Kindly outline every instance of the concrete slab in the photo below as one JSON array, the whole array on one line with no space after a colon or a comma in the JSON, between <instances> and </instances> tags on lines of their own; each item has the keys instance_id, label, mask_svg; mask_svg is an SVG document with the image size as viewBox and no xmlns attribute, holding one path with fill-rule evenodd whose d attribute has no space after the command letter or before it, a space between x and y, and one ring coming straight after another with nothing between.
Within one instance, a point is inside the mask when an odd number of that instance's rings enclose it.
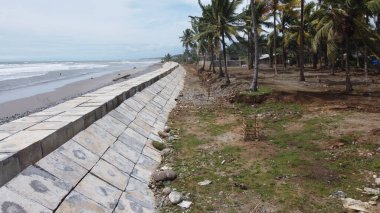
<instances>
[{"instance_id":1,"label":"concrete slab","mask_svg":"<svg viewBox=\"0 0 380 213\"><path fill-rule=\"evenodd\" d=\"M145 146L142 153L146 156L147 156L152 159L158 162L161 162L162 161L162 157L160 152L155 149L150 148L152 147Z\"/></svg>"},{"instance_id":2,"label":"concrete slab","mask_svg":"<svg viewBox=\"0 0 380 213\"><path fill-rule=\"evenodd\" d=\"M53 152L36 163L37 166L43 169L58 178L67 182L73 186L77 185L82 178L86 175L87 171L87 170L77 164L76 163L60 153L59 151L55 151Z\"/></svg>"},{"instance_id":3,"label":"concrete slab","mask_svg":"<svg viewBox=\"0 0 380 213\"><path fill-rule=\"evenodd\" d=\"M29 116L23 117L13 121L11 122L15 122L19 123L17 122L28 123L37 123L45 120L53 116L49 116L45 115L46 116Z\"/></svg>"},{"instance_id":4,"label":"concrete slab","mask_svg":"<svg viewBox=\"0 0 380 213\"><path fill-rule=\"evenodd\" d=\"M28 147L29 146L40 141L45 138L54 133L54 131L52 130L47 130L27 131L26 130L17 133L5 139L0 142L0 152L4 153L5 152L17 152Z\"/></svg>"},{"instance_id":5,"label":"concrete slab","mask_svg":"<svg viewBox=\"0 0 380 213\"><path fill-rule=\"evenodd\" d=\"M10 136L12 134L10 133L4 132L0 132L0 141Z\"/></svg>"},{"instance_id":6,"label":"concrete slab","mask_svg":"<svg viewBox=\"0 0 380 213\"><path fill-rule=\"evenodd\" d=\"M140 213L153 213L155 212L154 207L151 207L147 208L140 204L140 203L133 200L129 199L127 193L123 193L116 208L114 212L117 213L129 213L133 212Z\"/></svg>"},{"instance_id":7,"label":"concrete slab","mask_svg":"<svg viewBox=\"0 0 380 213\"><path fill-rule=\"evenodd\" d=\"M127 128L122 135L120 135L118 139L125 144L140 153L142 152L143 148L144 147L147 140L146 137L143 136L134 130L130 128Z\"/></svg>"},{"instance_id":8,"label":"concrete slab","mask_svg":"<svg viewBox=\"0 0 380 213\"><path fill-rule=\"evenodd\" d=\"M123 172L129 175L132 171L134 166L134 163L121 155L112 149L108 149L104 155L102 157L104 160L113 165Z\"/></svg>"},{"instance_id":9,"label":"concrete slab","mask_svg":"<svg viewBox=\"0 0 380 213\"><path fill-rule=\"evenodd\" d=\"M154 117L148 113L143 111L141 111L137 116L137 118L144 120L145 123L153 127L154 124L156 120L156 117Z\"/></svg>"},{"instance_id":10,"label":"concrete slab","mask_svg":"<svg viewBox=\"0 0 380 213\"><path fill-rule=\"evenodd\" d=\"M68 194L71 189L71 186L65 182L44 171L33 166L31 166L26 169L19 175L15 178L10 181L6 186L13 191L50 209L50 210L54 210L59 204L64 197Z\"/></svg>"},{"instance_id":11,"label":"concrete slab","mask_svg":"<svg viewBox=\"0 0 380 213\"><path fill-rule=\"evenodd\" d=\"M41 205L31 200L27 199L20 195L12 191L5 187L1 187L3 188L0 188L0 208L2 213L27 213L25 212L32 213L48 213L52 212L52 211Z\"/></svg>"},{"instance_id":12,"label":"concrete slab","mask_svg":"<svg viewBox=\"0 0 380 213\"><path fill-rule=\"evenodd\" d=\"M85 196L90 198L96 202L100 204L111 212L116 206L122 192L116 188L91 174L89 174L85 176L85 177L78 185L74 190Z\"/></svg>"},{"instance_id":13,"label":"concrete slab","mask_svg":"<svg viewBox=\"0 0 380 213\"><path fill-rule=\"evenodd\" d=\"M117 137L123 133L123 132L127 127L128 126L115 118L114 118L111 116L107 115L95 122L97 125L113 135L115 137Z\"/></svg>"},{"instance_id":14,"label":"concrete slab","mask_svg":"<svg viewBox=\"0 0 380 213\"><path fill-rule=\"evenodd\" d=\"M127 126L131 124L130 123L135 119L130 117L131 116L126 116L118 111L114 110L112 111L107 115L111 116L121 122L125 125Z\"/></svg>"},{"instance_id":15,"label":"concrete slab","mask_svg":"<svg viewBox=\"0 0 380 213\"><path fill-rule=\"evenodd\" d=\"M3 132L18 132L26 129L34 125L39 122L11 122L0 125L0 131Z\"/></svg>"},{"instance_id":16,"label":"concrete slab","mask_svg":"<svg viewBox=\"0 0 380 213\"><path fill-rule=\"evenodd\" d=\"M137 163L137 165L152 171L155 171L158 167L160 163L144 155L141 155Z\"/></svg>"},{"instance_id":17,"label":"concrete slab","mask_svg":"<svg viewBox=\"0 0 380 213\"><path fill-rule=\"evenodd\" d=\"M97 213L103 213L110 212L109 210L95 202L75 191L72 191L66 198L58 208L55 212L58 213L86 213L84 212L92 213L90 212Z\"/></svg>"},{"instance_id":18,"label":"concrete slab","mask_svg":"<svg viewBox=\"0 0 380 213\"><path fill-rule=\"evenodd\" d=\"M7 183L10 180L14 177L21 172L21 170L18 157L13 153L2 153L4 154L0 154L0 187Z\"/></svg>"},{"instance_id":19,"label":"concrete slab","mask_svg":"<svg viewBox=\"0 0 380 213\"><path fill-rule=\"evenodd\" d=\"M85 130L81 132L72 139L77 142L81 145L85 147L85 148L99 156L102 156L105 151L106 151L108 147L116 141L116 138L106 131L95 124L89 127Z\"/></svg>"},{"instance_id":20,"label":"concrete slab","mask_svg":"<svg viewBox=\"0 0 380 213\"><path fill-rule=\"evenodd\" d=\"M63 121L52 122L50 121L44 121L42 122L37 124L27 129L30 130L57 130L66 126L71 122Z\"/></svg>"},{"instance_id":21,"label":"concrete slab","mask_svg":"<svg viewBox=\"0 0 380 213\"><path fill-rule=\"evenodd\" d=\"M120 141L116 141L112 146L111 149L115 150L117 152L126 158L130 160L135 163L137 163L138 160L141 154L141 153L133 149L129 146L125 145L124 143Z\"/></svg>"},{"instance_id":22,"label":"concrete slab","mask_svg":"<svg viewBox=\"0 0 380 213\"><path fill-rule=\"evenodd\" d=\"M141 182L148 183L150 182L153 171L151 171L141 166L137 165L134 168L132 173L131 176L141 181Z\"/></svg>"},{"instance_id":23,"label":"concrete slab","mask_svg":"<svg viewBox=\"0 0 380 213\"><path fill-rule=\"evenodd\" d=\"M135 131L142 135L146 138L148 138L152 130L152 127L140 118L136 118L130 125L129 127Z\"/></svg>"},{"instance_id":24,"label":"concrete slab","mask_svg":"<svg viewBox=\"0 0 380 213\"><path fill-rule=\"evenodd\" d=\"M70 159L76 163L89 170L94 166L99 159L99 157L86 149L82 146L72 140L69 141L62 146L57 149L57 151Z\"/></svg>"},{"instance_id":25,"label":"concrete slab","mask_svg":"<svg viewBox=\"0 0 380 213\"><path fill-rule=\"evenodd\" d=\"M100 160L91 171L91 173L115 187L122 191L124 191L125 190L130 176L122 172L117 168L109 163L103 160Z\"/></svg>"},{"instance_id":26,"label":"concrete slab","mask_svg":"<svg viewBox=\"0 0 380 213\"><path fill-rule=\"evenodd\" d=\"M147 208L154 208L155 204L155 200L153 192L151 190L146 183L144 183L137 179L133 178L131 178L128 184L125 194L125 198L129 200L133 201L138 204Z\"/></svg>"},{"instance_id":27,"label":"concrete slab","mask_svg":"<svg viewBox=\"0 0 380 213\"><path fill-rule=\"evenodd\" d=\"M134 111L139 112L144 106L144 105L135 100L131 98L127 99L125 102L124 100L124 104L125 104L129 107L133 109Z\"/></svg>"}]
</instances>

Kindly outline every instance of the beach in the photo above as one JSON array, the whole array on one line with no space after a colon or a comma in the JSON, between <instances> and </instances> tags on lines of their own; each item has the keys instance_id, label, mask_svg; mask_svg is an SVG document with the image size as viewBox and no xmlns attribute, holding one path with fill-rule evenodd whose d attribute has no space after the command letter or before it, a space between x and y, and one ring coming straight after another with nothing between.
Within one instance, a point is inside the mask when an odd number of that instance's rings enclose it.
<instances>
[{"instance_id":1,"label":"beach","mask_svg":"<svg viewBox=\"0 0 380 213\"><path fill-rule=\"evenodd\" d=\"M6 94L4 100L11 99L8 101L3 101L0 105L0 124L8 122L35 112L37 112L65 101L114 83L130 79L154 70L161 68L161 63L153 63L144 66L136 67L132 66L123 70L112 71L110 74L107 70L102 76L102 72L88 74L74 78L69 78L62 81L54 81L54 80L25 87L12 89L2 92ZM46 89L47 92L40 92ZM25 78L20 80L25 82ZM56 71L54 75L58 75Z\"/></svg>"}]
</instances>

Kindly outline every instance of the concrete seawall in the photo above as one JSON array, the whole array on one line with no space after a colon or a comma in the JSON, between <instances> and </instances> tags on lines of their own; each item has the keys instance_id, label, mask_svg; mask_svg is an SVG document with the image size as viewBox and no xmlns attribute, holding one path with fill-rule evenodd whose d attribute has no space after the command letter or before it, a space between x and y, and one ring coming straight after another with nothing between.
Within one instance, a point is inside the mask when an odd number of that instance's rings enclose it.
<instances>
[{"instance_id":1,"label":"concrete seawall","mask_svg":"<svg viewBox=\"0 0 380 213\"><path fill-rule=\"evenodd\" d=\"M84 95L45 110L11 122L0 126L0 187L13 178L30 165L32 165L64 144L76 135L115 109L132 96L165 77L179 66L175 63L165 63L163 68L130 80L115 84Z\"/></svg>"}]
</instances>

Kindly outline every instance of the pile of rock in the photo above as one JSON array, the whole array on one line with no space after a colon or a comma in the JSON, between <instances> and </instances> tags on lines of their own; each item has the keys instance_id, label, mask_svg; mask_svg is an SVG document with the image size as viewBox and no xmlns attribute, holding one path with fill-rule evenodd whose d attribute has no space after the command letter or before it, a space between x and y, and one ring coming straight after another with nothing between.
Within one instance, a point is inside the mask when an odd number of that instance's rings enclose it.
<instances>
[{"instance_id":1,"label":"pile of rock","mask_svg":"<svg viewBox=\"0 0 380 213\"><path fill-rule=\"evenodd\" d=\"M179 192L175 189L168 187L168 185L178 177L177 173L169 166L163 166L152 174L151 179L150 188L152 188L156 195L157 202L159 207L172 205L176 205L180 207L185 210L189 209L193 203L189 201L190 195L183 196L183 193ZM164 142L157 142L163 144L163 146L157 146L156 150L159 148L163 157L169 156L173 151L173 149L169 148L172 145L169 143L179 139L179 137L171 134L171 128L165 125L164 131L159 131L158 134L163 141Z\"/></svg>"},{"instance_id":2,"label":"pile of rock","mask_svg":"<svg viewBox=\"0 0 380 213\"><path fill-rule=\"evenodd\" d=\"M349 211L350 212L380 212L380 206L378 206L379 197L380 193L380 188L376 188L365 187L362 189L357 189L360 191L364 194L371 196L369 200L370 201L364 202L360 200L356 200L351 198L347 198L345 193L340 191L338 192L340 193L333 193L340 196L334 196L341 199L343 203L343 207ZM378 187L380 186L380 178L379 178L375 175L374 174L375 184Z\"/></svg>"}]
</instances>

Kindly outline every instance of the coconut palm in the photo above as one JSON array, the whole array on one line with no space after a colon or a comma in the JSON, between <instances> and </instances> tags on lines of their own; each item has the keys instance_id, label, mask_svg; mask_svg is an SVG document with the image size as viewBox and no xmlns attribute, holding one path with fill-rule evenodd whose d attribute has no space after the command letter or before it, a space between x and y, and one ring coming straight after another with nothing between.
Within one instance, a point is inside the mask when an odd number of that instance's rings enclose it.
<instances>
[{"instance_id":1,"label":"coconut palm","mask_svg":"<svg viewBox=\"0 0 380 213\"><path fill-rule=\"evenodd\" d=\"M368 47L371 52L379 57L380 55L380 48L379 46L380 38L378 34L366 24L364 17L365 12L369 10L377 13L380 9L378 0L373 0L369 1L363 0L325 0L317 14L320 20L317 25L317 32L315 36L313 45L314 47L318 46L319 42L324 39L327 44L327 53L330 61L334 61L337 57L340 45L344 51L344 55L343 58L345 62L346 82L346 92L350 92L353 90L350 77L350 70L349 61L351 56L351 52L350 48L351 44L351 40L358 40L364 43Z\"/></svg>"},{"instance_id":2,"label":"coconut palm","mask_svg":"<svg viewBox=\"0 0 380 213\"><path fill-rule=\"evenodd\" d=\"M258 89L258 82L259 62L259 51L258 53L259 45L259 40L258 25L257 8L257 4L256 0L251 0L252 23L252 27L254 44L254 67L253 78L252 83L250 89L253 91L257 91Z\"/></svg>"}]
</instances>

